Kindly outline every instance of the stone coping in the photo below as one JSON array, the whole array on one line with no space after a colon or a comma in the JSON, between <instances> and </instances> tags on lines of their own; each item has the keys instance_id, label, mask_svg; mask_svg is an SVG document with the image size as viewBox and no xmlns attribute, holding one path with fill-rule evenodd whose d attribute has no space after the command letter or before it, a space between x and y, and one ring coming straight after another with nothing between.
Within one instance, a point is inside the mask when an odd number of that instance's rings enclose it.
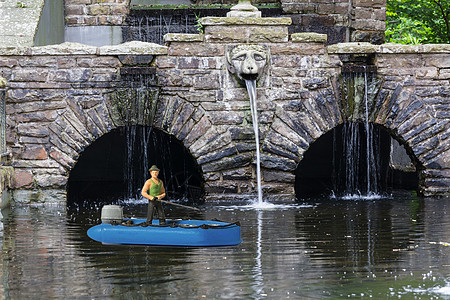
<instances>
[{"instance_id":1,"label":"stone coping","mask_svg":"<svg viewBox=\"0 0 450 300\"><path fill-rule=\"evenodd\" d=\"M292 42L305 43L315 43L313 42L322 43L326 43L327 41L327 36L326 34L322 34L311 32L304 32L302 33L295 33L291 34L291 40Z\"/></svg>"},{"instance_id":2,"label":"stone coping","mask_svg":"<svg viewBox=\"0 0 450 300\"><path fill-rule=\"evenodd\" d=\"M78 43L66 42L61 44L35 47L0 47L0 55L9 56L24 56L28 55L32 56L37 55L104 55L165 55L168 53L168 47L159 45L154 43L150 43L137 41L132 41L117 45L97 47Z\"/></svg>"},{"instance_id":3,"label":"stone coping","mask_svg":"<svg viewBox=\"0 0 450 300\"><path fill-rule=\"evenodd\" d=\"M203 34L195 34L177 33L168 33L163 36L164 42L203 42Z\"/></svg>"},{"instance_id":4,"label":"stone coping","mask_svg":"<svg viewBox=\"0 0 450 300\"><path fill-rule=\"evenodd\" d=\"M251 18L247 17L204 17L199 19L199 23L204 26L220 26L243 25L268 26L288 26L292 24L292 19L288 17L264 17L260 18L256 17Z\"/></svg>"},{"instance_id":5,"label":"stone coping","mask_svg":"<svg viewBox=\"0 0 450 300\"><path fill-rule=\"evenodd\" d=\"M45 0L28 0L24 1L6 0L0 0L0 47L12 45L15 47L30 47L33 45L35 34L37 30L42 10L43 9ZM24 6L19 5L21 2Z\"/></svg>"},{"instance_id":6,"label":"stone coping","mask_svg":"<svg viewBox=\"0 0 450 300\"><path fill-rule=\"evenodd\" d=\"M390 43L386 44L379 45L375 45L365 42L352 42L350 43L341 43L328 46L327 50L329 54L406 54L429 53L450 53L450 44L434 44L412 45L407 45Z\"/></svg>"}]
</instances>

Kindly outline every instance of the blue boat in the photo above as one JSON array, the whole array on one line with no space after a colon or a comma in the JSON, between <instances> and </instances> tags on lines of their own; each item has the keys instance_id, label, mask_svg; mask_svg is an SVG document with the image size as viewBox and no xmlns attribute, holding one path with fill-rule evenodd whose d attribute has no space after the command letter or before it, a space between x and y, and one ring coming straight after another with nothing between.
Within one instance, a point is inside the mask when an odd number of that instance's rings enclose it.
<instances>
[{"instance_id":1,"label":"blue boat","mask_svg":"<svg viewBox=\"0 0 450 300\"><path fill-rule=\"evenodd\" d=\"M166 225L159 225L159 220L154 220L150 226L145 219L124 219L119 222L104 222L91 228L87 232L88 236L93 240L107 244L123 244L144 245L167 246L194 247L229 246L241 244L241 232L239 223L229 223L221 221L201 220L172 220L168 219Z\"/></svg>"}]
</instances>

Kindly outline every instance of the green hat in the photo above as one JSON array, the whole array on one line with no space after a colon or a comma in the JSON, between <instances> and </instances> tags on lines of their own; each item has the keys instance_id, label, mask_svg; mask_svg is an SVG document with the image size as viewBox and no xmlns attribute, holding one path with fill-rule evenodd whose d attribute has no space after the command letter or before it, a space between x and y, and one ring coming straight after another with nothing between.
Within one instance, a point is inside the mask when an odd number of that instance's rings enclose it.
<instances>
[{"instance_id":1,"label":"green hat","mask_svg":"<svg viewBox=\"0 0 450 300\"><path fill-rule=\"evenodd\" d=\"M150 169L149 168L149 172L154 171L160 171L160 169L157 169L159 168L155 165L152 165Z\"/></svg>"}]
</instances>

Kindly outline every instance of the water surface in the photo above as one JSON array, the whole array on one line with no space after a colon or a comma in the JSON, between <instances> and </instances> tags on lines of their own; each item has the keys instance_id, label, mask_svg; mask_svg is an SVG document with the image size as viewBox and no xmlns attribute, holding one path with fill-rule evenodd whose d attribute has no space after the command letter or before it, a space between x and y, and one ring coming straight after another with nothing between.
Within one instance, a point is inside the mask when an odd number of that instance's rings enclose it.
<instances>
[{"instance_id":1,"label":"water surface","mask_svg":"<svg viewBox=\"0 0 450 300\"><path fill-rule=\"evenodd\" d=\"M4 227L0 241L0 299L108 299L341 299L345 298L364 299L450 299L450 220L448 199L421 199L409 193L402 193L391 198L362 200L314 199L292 203L280 203L265 207L255 207L246 202L226 203L209 203L202 206L200 212L165 205L167 215L174 218L187 217L241 222L243 242L239 246L211 248L182 248L118 245L103 245L86 237L86 230L99 222L102 203L86 201L77 204L61 205L17 206L3 211ZM125 215L144 218L146 211L145 201L115 201L123 206Z\"/></svg>"}]
</instances>

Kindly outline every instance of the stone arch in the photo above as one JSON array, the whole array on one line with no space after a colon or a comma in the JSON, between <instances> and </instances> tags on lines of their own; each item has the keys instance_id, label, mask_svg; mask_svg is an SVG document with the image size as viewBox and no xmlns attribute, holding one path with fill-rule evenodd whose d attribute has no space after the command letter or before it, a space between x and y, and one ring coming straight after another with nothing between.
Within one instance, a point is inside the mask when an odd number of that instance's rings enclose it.
<instances>
[{"instance_id":1,"label":"stone arch","mask_svg":"<svg viewBox=\"0 0 450 300\"><path fill-rule=\"evenodd\" d=\"M445 173L448 168L450 147L448 141L449 135L450 121L439 115L445 115L439 110L444 110L438 99L433 99L429 89L417 87L405 87L399 84L392 89L382 88L377 93L369 113L370 118L369 122L380 125L387 129L393 138L405 147L410 158L420 172L421 179L419 189L424 195L429 195L447 192ZM330 130L345 121L345 116L335 94L330 88L312 93L308 93L308 97L297 101L291 101L287 106L278 106L275 113L273 122L265 138L263 146L265 156L262 160L264 167L283 171L288 173L293 172L311 143ZM441 90L434 95L443 94Z\"/></svg>"},{"instance_id":2,"label":"stone arch","mask_svg":"<svg viewBox=\"0 0 450 300\"><path fill-rule=\"evenodd\" d=\"M439 94L445 94L441 91L431 92L426 87L404 86L398 83L393 90L382 89L377 98L377 110L374 114L374 122L384 126L390 130L406 148L410 157L419 169L421 169L421 175L420 190L425 195L444 193L448 190L445 179L445 169L449 168L450 144L448 141L449 135L450 121L443 116L444 105L445 101L440 98Z\"/></svg>"},{"instance_id":3,"label":"stone arch","mask_svg":"<svg viewBox=\"0 0 450 300\"><path fill-rule=\"evenodd\" d=\"M301 99L293 101L286 105L277 107L274 116L273 122L265 138L263 145L263 149L266 155L262 161L263 166L267 168L279 168L284 171L290 172L294 171L298 163L303 157L304 152L308 149L310 144L316 140L325 133L343 122L343 118L339 106L336 95L332 88L317 90L304 93ZM273 164L276 160L285 162L283 164Z\"/></svg>"},{"instance_id":4,"label":"stone arch","mask_svg":"<svg viewBox=\"0 0 450 300\"><path fill-rule=\"evenodd\" d=\"M229 132L220 132L210 120L208 113L200 106L197 106L177 95L173 96L163 96L158 103L154 120L151 125L172 135L180 141L190 152L205 173L211 169L209 162L223 158L226 154L221 155L218 151L231 142L231 137Z\"/></svg>"},{"instance_id":5,"label":"stone arch","mask_svg":"<svg viewBox=\"0 0 450 300\"><path fill-rule=\"evenodd\" d=\"M50 157L59 164L59 168L60 175L52 177L61 178L53 185L61 187L66 185L70 171L75 165L82 152L97 139L117 127L112 118L107 104L102 97L92 97L89 99L82 97L69 97L66 101L67 106L48 127L49 133L49 142L50 146L49 153Z\"/></svg>"},{"instance_id":6,"label":"stone arch","mask_svg":"<svg viewBox=\"0 0 450 300\"><path fill-rule=\"evenodd\" d=\"M221 138L214 126L210 122L203 109L194 106L180 97L176 96L164 97L153 97L147 94L143 105L136 105L138 111L131 116L124 116L118 105L129 109L130 101L139 101L143 99L129 99L119 104L113 99L118 96L113 93L106 96L104 100L89 108L83 107L82 103L75 101L71 102L66 109L49 128L53 133L51 137L51 142L54 146L55 156L64 169L63 175L65 184L68 180L69 174L86 148L91 145L101 137L127 125L148 126L156 129L174 138L182 144L198 165L198 158L205 160L203 156L207 154ZM132 91L124 89L127 94ZM152 114L148 118L143 115ZM153 106L155 111L151 112ZM209 140L204 139L209 136Z\"/></svg>"}]
</instances>

